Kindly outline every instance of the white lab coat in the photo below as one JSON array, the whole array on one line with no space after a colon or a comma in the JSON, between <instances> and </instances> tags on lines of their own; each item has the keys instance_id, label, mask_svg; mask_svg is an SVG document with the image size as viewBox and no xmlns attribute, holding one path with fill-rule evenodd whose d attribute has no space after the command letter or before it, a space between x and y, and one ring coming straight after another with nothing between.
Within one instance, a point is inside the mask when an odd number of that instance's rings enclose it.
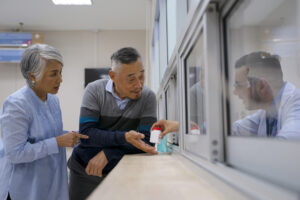
<instances>
[{"instance_id":1,"label":"white lab coat","mask_svg":"<svg viewBox=\"0 0 300 200\"><path fill-rule=\"evenodd\" d=\"M300 90L296 88L293 84L287 82L283 91L278 111L278 115L277 128L278 131L276 137L288 139L300 139ZM267 137L266 130L266 110L259 110L253 114L248 116L243 119L234 122L233 127L233 135L249 135Z\"/></svg>"}]
</instances>

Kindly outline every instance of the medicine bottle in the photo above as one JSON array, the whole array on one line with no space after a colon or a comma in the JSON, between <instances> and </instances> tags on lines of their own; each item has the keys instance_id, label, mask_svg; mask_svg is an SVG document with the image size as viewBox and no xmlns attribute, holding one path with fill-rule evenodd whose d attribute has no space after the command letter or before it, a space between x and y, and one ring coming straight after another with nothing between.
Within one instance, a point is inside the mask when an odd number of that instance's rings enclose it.
<instances>
[{"instance_id":1,"label":"medicine bottle","mask_svg":"<svg viewBox=\"0 0 300 200\"><path fill-rule=\"evenodd\" d=\"M159 127L154 127L151 132L150 138L150 142L153 143L160 143L160 139L159 136L161 132L161 128Z\"/></svg>"},{"instance_id":2,"label":"medicine bottle","mask_svg":"<svg viewBox=\"0 0 300 200\"><path fill-rule=\"evenodd\" d=\"M192 127L190 131L191 131L191 134L201 134L200 129L198 127L194 126L195 127Z\"/></svg>"}]
</instances>

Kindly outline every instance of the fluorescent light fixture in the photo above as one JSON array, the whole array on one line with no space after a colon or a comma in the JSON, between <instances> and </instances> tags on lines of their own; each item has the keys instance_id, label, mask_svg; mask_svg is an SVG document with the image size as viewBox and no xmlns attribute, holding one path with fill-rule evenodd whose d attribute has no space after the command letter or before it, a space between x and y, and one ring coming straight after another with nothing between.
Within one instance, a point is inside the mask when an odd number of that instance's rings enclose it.
<instances>
[{"instance_id":1,"label":"fluorescent light fixture","mask_svg":"<svg viewBox=\"0 0 300 200\"><path fill-rule=\"evenodd\" d=\"M92 4L91 0L52 0L52 2L56 5L92 5Z\"/></svg>"}]
</instances>

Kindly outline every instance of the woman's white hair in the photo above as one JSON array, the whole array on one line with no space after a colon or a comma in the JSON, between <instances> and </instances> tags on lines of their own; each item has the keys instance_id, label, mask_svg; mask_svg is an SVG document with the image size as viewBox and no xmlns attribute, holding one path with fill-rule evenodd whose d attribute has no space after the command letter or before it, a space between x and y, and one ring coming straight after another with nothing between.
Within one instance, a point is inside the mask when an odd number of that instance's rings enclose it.
<instances>
[{"instance_id":1,"label":"woman's white hair","mask_svg":"<svg viewBox=\"0 0 300 200\"><path fill-rule=\"evenodd\" d=\"M51 46L46 44L35 44L26 49L23 54L22 57L20 64L21 70L23 76L26 80L28 85L31 87L33 86L32 80L31 80L29 75L31 73L35 76L36 80L40 80L42 77L45 68L48 61L50 60L54 60L60 62L63 66L63 60L62 56L58 50Z\"/></svg>"}]
</instances>

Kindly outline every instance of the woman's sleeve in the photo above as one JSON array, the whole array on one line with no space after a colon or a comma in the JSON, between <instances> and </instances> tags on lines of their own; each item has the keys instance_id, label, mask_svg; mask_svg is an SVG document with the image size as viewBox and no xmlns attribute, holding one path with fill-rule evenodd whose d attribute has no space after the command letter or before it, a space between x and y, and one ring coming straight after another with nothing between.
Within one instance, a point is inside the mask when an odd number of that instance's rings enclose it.
<instances>
[{"instance_id":1,"label":"woman's sleeve","mask_svg":"<svg viewBox=\"0 0 300 200\"><path fill-rule=\"evenodd\" d=\"M46 139L35 143L28 137L29 126L31 122L30 116L28 114L29 111L25 109L24 105L18 101L8 100L4 103L2 113L0 119L0 125L3 139L5 154L8 160L9 160L13 163L25 163L34 161L59 152L59 150L56 139L55 137Z\"/></svg>"}]
</instances>

